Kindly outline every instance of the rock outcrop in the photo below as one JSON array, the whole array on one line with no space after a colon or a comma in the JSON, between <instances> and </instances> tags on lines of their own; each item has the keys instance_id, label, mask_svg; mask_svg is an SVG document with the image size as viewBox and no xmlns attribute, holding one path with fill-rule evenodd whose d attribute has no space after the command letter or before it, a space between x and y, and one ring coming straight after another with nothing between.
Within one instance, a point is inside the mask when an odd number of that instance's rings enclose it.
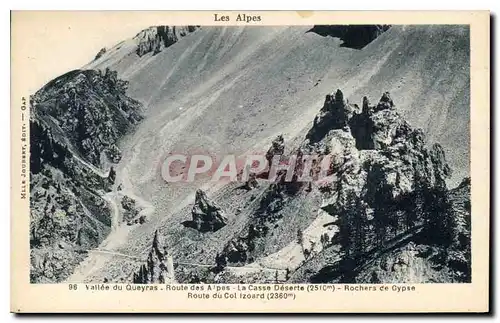
<instances>
[{"instance_id":1,"label":"rock outcrop","mask_svg":"<svg viewBox=\"0 0 500 323\"><path fill-rule=\"evenodd\" d=\"M352 134L356 140L356 147L361 150L370 149L382 149L392 144L393 140L400 139L404 141L409 133L412 132L410 125L404 121L395 110L395 106L391 98L389 93L385 92L377 106L371 106L367 98L363 97L363 104L362 113L356 115L351 118L349 123Z\"/></svg>"},{"instance_id":2,"label":"rock outcrop","mask_svg":"<svg viewBox=\"0 0 500 323\"><path fill-rule=\"evenodd\" d=\"M416 186L421 184L433 188L445 189L445 180L450 172L441 147L437 144L433 145L431 149L427 148L423 132L419 129L413 129L398 113L395 109L389 94L385 93L377 106L364 108L362 113L345 114L347 127L340 129L334 127L325 135L324 144L328 147L328 151L336 152L336 160L331 166L333 171L339 175L337 181L331 184L336 187L335 192L322 207L337 214L339 212L334 205L343 205L348 199L348 195L352 193L367 203L366 207L374 209L394 203L415 190Z\"/></svg>"},{"instance_id":3,"label":"rock outcrop","mask_svg":"<svg viewBox=\"0 0 500 323\"><path fill-rule=\"evenodd\" d=\"M362 283L399 283L403 282L418 283L460 283L471 281L471 252L470 235L471 231L470 206L470 181L466 178L457 188L450 190L441 196L442 200L438 205L442 208L440 212L435 212L437 208L433 207L433 215L438 219L429 220L426 226L417 234L402 235L400 239L395 240L399 243L390 243L380 251L368 255L368 261L364 261L353 270L352 274L346 275L346 270L342 273L338 272L338 268L329 274L327 280L320 280L314 282L325 282L339 274L338 279L341 280ZM424 212L430 208L422 203L415 208L414 212ZM434 202L439 201L434 197ZM429 201L420 201L424 203Z\"/></svg>"},{"instance_id":4,"label":"rock outcrop","mask_svg":"<svg viewBox=\"0 0 500 323\"><path fill-rule=\"evenodd\" d=\"M136 52L138 56L143 56L148 53L152 52L154 55L177 42L181 38L197 30L200 26L156 26L154 27L150 27L142 31L133 38L137 41L137 48Z\"/></svg>"},{"instance_id":5,"label":"rock outcrop","mask_svg":"<svg viewBox=\"0 0 500 323\"><path fill-rule=\"evenodd\" d=\"M470 177L463 180L456 188L449 190L447 197L450 206L449 213L450 223L453 230L447 230L450 234L450 238L451 242L446 253L446 264L451 270L456 281L463 282L471 282L471 184Z\"/></svg>"},{"instance_id":6,"label":"rock outcrop","mask_svg":"<svg viewBox=\"0 0 500 323\"><path fill-rule=\"evenodd\" d=\"M347 126L347 124L355 112L359 111L357 105L348 104L344 99L343 93L339 90L334 93L327 95L323 106L320 111L316 116L314 120L313 125L309 132L307 133L306 138L309 142L309 144L318 142L323 139L326 134L331 130L336 129L342 129Z\"/></svg>"},{"instance_id":7,"label":"rock outcrop","mask_svg":"<svg viewBox=\"0 0 500 323\"><path fill-rule=\"evenodd\" d=\"M105 48L101 48L97 54L96 55L94 59L94 61L97 60L104 55L107 51L107 49Z\"/></svg>"},{"instance_id":8,"label":"rock outcrop","mask_svg":"<svg viewBox=\"0 0 500 323\"><path fill-rule=\"evenodd\" d=\"M315 25L309 32L314 32L322 36L331 36L340 38L343 42L342 46L357 49L361 49L378 37L390 28L390 25Z\"/></svg>"},{"instance_id":9,"label":"rock outcrop","mask_svg":"<svg viewBox=\"0 0 500 323\"><path fill-rule=\"evenodd\" d=\"M68 142L80 158L96 166L101 165L101 154L112 162L118 162L121 157L121 153L117 146L117 141L136 124L142 119L141 112L142 106L138 101L126 96L127 82L117 79L117 72L106 69L105 71L85 70L76 70L68 73L48 83L32 97L32 111L37 119L43 119L50 127L50 132Z\"/></svg>"},{"instance_id":10,"label":"rock outcrop","mask_svg":"<svg viewBox=\"0 0 500 323\"><path fill-rule=\"evenodd\" d=\"M244 264L253 262L252 252L255 250L257 240L266 235L268 230L267 227L261 224L253 225L255 224L250 224L247 233L231 240L225 245L221 253L217 255L215 261L219 267L228 263L235 264Z\"/></svg>"},{"instance_id":11,"label":"rock outcrop","mask_svg":"<svg viewBox=\"0 0 500 323\"><path fill-rule=\"evenodd\" d=\"M191 212L192 216L192 220L184 222L183 224L188 227L191 227L201 232L214 232L220 229L226 225L228 221L224 211L212 201L208 198L205 192L200 189L197 189L195 197L195 201Z\"/></svg>"},{"instance_id":12,"label":"rock outcrop","mask_svg":"<svg viewBox=\"0 0 500 323\"><path fill-rule=\"evenodd\" d=\"M116 144L120 137L130 130L140 119L141 104L125 95L126 84L116 78L116 74L110 71L102 72L90 70L77 70L66 74L50 82L31 97L30 126L30 210L31 282L59 282L69 276L73 269L84 257L86 251L97 246L109 234L111 223L111 209L101 195L109 191L115 180L115 171L111 168L108 172L101 170L104 161L115 161L119 159L120 154Z\"/></svg>"},{"instance_id":13,"label":"rock outcrop","mask_svg":"<svg viewBox=\"0 0 500 323\"><path fill-rule=\"evenodd\" d=\"M229 264L233 266L244 265L257 261L270 252L276 254L276 249L268 248L269 241L276 241L275 234L286 241L283 246L292 246L289 222L294 222L294 233L308 215L311 222L318 215L294 213L294 209L307 204L312 208L319 207L321 216L331 214L332 220L313 232L319 238L308 241L311 249L302 247L304 259L300 265L292 270L291 281L370 283L470 282L470 181L465 181L456 189L448 191L446 181L451 173L441 146L436 143L429 145L422 130L413 128L398 112L389 92L383 93L378 103L373 106L365 96L361 108L345 99L341 90L328 95L311 128L295 152L298 156L313 155L317 162L312 165L311 174L319 174L318 162L329 156L325 178L315 177L306 185L292 177L290 182L283 180L286 173L280 170L276 181L261 184L258 203L252 203L252 213L245 228L233 236L215 256L218 272ZM267 158L284 152L283 140L276 138L268 152ZM304 170L304 163L295 165L296 173ZM314 244L322 246L315 249Z\"/></svg>"},{"instance_id":14,"label":"rock outcrop","mask_svg":"<svg viewBox=\"0 0 500 323\"><path fill-rule=\"evenodd\" d=\"M121 207L122 220L128 224L126 225L141 224L146 223L146 216L144 215L139 216L141 209L137 204L135 200L126 195L122 197L120 205Z\"/></svg>"},{"instance_id":15,"label":"rock outcrop","mask_svg":"<svg viewBox=\"0 0 500 323\"><path fill-rule=\"evenodd\" d=\"M168 284L175 283L175 275L172 256L168 252L167 248L161 244L158 231L155 231L151 249L148 256L146 264L141 265L138 271L133 274L133 283L140 284Z\"/></svg>"},{"instance_id":16,"label":"rock outcrop","mask_svg":"<svg viewBox=\"0 0 500 323\"><path fill-rule=\"evenodd\" d=\"M246 190L251 190L257 188L259 185L257 179L257 175L254 173L247 170L248 176L248 178L243 186Z\"/></svg>"},{"instance_id":17,"label":"rock outcrop","mask_svg":"<svg viewBox=\"0 0 500 323\"><path fill-rule=\"evenodd\" d=\"M277 155L279 156L284 154L285 150L285 148L284 139L282 135L279 135L272 141L271 146L267 151L265 156L270 166L274 156Z\"/></svg>"},{"instance_id":18,"label":"rock outcrop","mask_svg":"<svg viewBox=\"0 0 500 323\"><path fill-rule=\"evenodd\" d=\"M331 94L327 99L301 147L302 151L324 154L332 154L330 173L335 175L327 185L329 189L324 191L322 209L334 216L339 229L335 243L341 246L343 256L336 271L332 276L339 275L337 281L350 282L359 282L362 276L357 276L357 270L366 262L396 245L422 238L430 244L437 244L446 249L452 243L457 224L450 214L451 209L446 186L446 180L451 173L441 146L436 143L429 148L422 130L412 128L398 113L389 93L384 93L378 104L371 107L367 98L363 98L363 106L361 110L345 102L342 94L338 89L333 100Z\"/></svg>"}]
</instances>

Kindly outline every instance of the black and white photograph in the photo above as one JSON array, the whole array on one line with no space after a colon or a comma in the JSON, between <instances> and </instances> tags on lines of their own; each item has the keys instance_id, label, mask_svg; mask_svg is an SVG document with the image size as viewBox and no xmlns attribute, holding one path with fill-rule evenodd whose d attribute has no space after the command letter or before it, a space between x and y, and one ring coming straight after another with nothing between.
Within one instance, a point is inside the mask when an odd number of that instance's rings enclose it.
<instances>
[{"instance_id":1,"label":"black and white photograph","mask_svg":"<svg viewBox=\"0 0 500 323\"><path fill-rule=\"evenodd\" d=\"M30 279L32 283L83 282L178 283L467 283L471 282L469 128L469 27L461 25L334 25L260 27L152 26L98 52L88 64L55 78L30 97Z\"/></svg>"},{"instance_id":2,"label":"black and white photograph","mask_svg":"<svg viewBox=\"0 0 500 323\"><path fill-rule=\"evenodd\" d=\"M487 35L478 33L487 24L485 11L448 17L432 11L427 19L407 12L408 20L391 13L368 16L352 13L352 24L339 13L295 12L283 13L231 11L198 13L160 16L153 12L55 13L43 28L43 13L17 13L14 17L18 32L13 34L13 45L20 55L11 59L19 71L41 75L36 82L18 77L12 97L13 170L13 234L17 232L12 250L30 249L25 254L15 252L15 280L38 295L46 288L54 289L53 300L64 300L59 308L68 310L104 308L109 298L110 309L160 309L160 298L149 304L146 299L164 293L171 309L248 309L241 304L264 310L277 309L278 302L291 311L314 307L303 297L316 297L318 311L336 311L325 303L330 296L337 302L346 294L346 308L360 311L354 300L372 293L386 309L424 309L433 307L423 299L413 306L410 297L429 294L435 288L449 286L456 298L442 299L443 309L464 310L461 295L477 295L469 310L482 308L488 277L489 111L487 99ZM38 25L31 39L22 40L22 29ZM63 27L59 36L42 38L58 29L57 18ZM90 16L96 19L86 32L76 28L91 23ZM134 14L142 21L126 24ZM189 305L206 300L206 308ZM79 298L88 308L70 303ZM34 51L46 42L46 52ZM363 308L377 308L376 302Z\"/></svg>"}]
</instances>

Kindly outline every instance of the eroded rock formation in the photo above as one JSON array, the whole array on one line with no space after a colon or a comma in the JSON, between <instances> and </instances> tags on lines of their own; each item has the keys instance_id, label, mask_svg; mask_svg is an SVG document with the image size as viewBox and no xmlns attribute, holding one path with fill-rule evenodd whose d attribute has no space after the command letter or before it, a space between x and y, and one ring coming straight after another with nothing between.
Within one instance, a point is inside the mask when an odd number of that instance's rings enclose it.
<instances>
[{"instance_id":1,"label":"eroded rock formation","mask_svg":"<svg viewBox=\"0 0 500 323\"><path fill-rule=\"evenodd\" d=\"M330 173L334 175L328 183L328 190L324 190L322 209L334 216L339 230L334 242L342 247L343 256L334 274L330 275L330 279L347 282L359 282L365 280L367 276L357 271L364 263L393 246L420 238L428 244L436 244L443 248L452 248L456 229L456 217L452 213L445 180L451 175L451 170L446 161L442 147L436 143L429 147L421 130L412 128L398 113L389 93L384 93L377 105L371 106L367 98L363 99L362 111L342 100L342 93L338 90L333 101L329 95L324 106L319 113L301 148L304 151L322 154L333 154ZM467 247L463 245L458 248L462 254Z\"/></svg>"},{"instance_id":2,"label":"eroded rock formation","mask_svg":"<svg viewBox=\"0 0 500 323\"><path fill-rule=\"evenodd\" d=\"M357 49L361 49L378 37L390 28L390 25L315 25L309 32L314 32L322 36L331 36L340 38L343 42L342 46Z\"/></svg>"},{"instance_id":3,"label":"eroded rock formation","mask_svg":"<svg viewBox=\"0 0 500 323\"><path fill-rule=\"evenodd\" d=\"M214 232L224 227L227 223L227 218L224 211L208 198L205 192L200 189L197 189L195 197L195 202L191 212L192 216L192 220L184 222L184 225L195 229L202 232Z\"/></svg>"},{"instance_id":4,"label":"eroded rock formation","mask_svg":"<svg viewBox=\"0 0 500 323\"><path fill-rule=\"evenodd\" d=\"M284 139L282 135L279 135L272 141L271 146L268 150L265 156L267 160L270 166L274 156L280 156L284 154L285 148Z\"/></svg>"},{"instance_id":5,"label":"eroded rock formation","mask_svg":"<svg viewBox=\"0 0 500 323\"><path fill-rule=\"evenodd\" d=\"M167 248L162 245L158 231L155 231L151 249L148 256L146 264L141 265L138 271L133 276L133 283L142 284L166 284L175 283L175 275L172 256L168 252Z\"/></svg>"},{"instance_id":6,"label":"eroded rock formation","mask_svg":"<svg viewBox=\"0 0 500 323\"><path fill-rule=\"evenodd\" d=\"M125 95L126 83L116 78L116 73L109 71L102 72L91 70L75 70L51 81L31 97L30 130L30 205L31 282L58 282L69 276L73 269L84 257L86 251L97 246L109 234L111 223L111 209L101 195L111 190L116 174L112 168L107 172L102 169L102 160L117 161L121 156L116 144L119 138L132 129L134 125L140 121L141 104Z\"/></svg>"},{"instance_id":7,"label":"eroded rock formation","mask_svg":"<svg viewBox=\"0 0 500 323\"><path fill-rule=\"evenodd\" d=\"M358 109L357 105L352 105L346 102L344 99L343 93L339 90L334 93L327 95L323 106L320 111L316 116L314 120L313 125L309 132L307 133L306 138L311 143L316 143L322 140L329 131L333 129L341 129L347 126L348 122Z\"/></svg>"},{"instance_id":8,"label":"eroded rock formation","mask_svg":"<svg viewBox=\"0 0 500 323\"><path fill-rule=\"evenodd\" d=\"M136 51L137 55L142 56L148 53L152 52L154 55L160 52L164 49L174 44L181 38L193 32L199 28L199 26L157 26L151 27L142 31L134 37L138 42Z\"/></svg>"},{"instance_id":9,"label":"eroded rock formation","mask_svg":"<svg viewBox=\"0 0 500 323\"><path fill-rule=\"evenodd\" d=\"M222 264L226 265L227 263L238 264L244 264L252 262L256 260L251 255L255 248L257 239L266 235L268 230L266 226L262 225L258 225L250 224L247 233L231 240L225 245L221 253L217 255L216 259L216 263L220 266Z\"/></svg>"}]
</instances>

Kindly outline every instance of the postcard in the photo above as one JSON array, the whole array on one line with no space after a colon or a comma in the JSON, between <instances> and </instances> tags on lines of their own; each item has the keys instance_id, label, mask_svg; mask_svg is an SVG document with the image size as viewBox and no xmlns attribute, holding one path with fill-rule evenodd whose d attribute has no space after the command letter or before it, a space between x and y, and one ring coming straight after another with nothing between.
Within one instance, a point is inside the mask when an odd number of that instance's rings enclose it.
<instances>
[{"instance_id":1,"label":"postcard","mask_svg":"<svg viewBox=\"0 0 500 323\"><path fill-rule=\"evenodd\" d=\"M11 311L16 313L69 312L170 313L306 313L489 312L490 124L490 16L488 11L264 11L260 12L162 11L12 11L11 16L11 199Z\"/></svg>"}]
</instances>

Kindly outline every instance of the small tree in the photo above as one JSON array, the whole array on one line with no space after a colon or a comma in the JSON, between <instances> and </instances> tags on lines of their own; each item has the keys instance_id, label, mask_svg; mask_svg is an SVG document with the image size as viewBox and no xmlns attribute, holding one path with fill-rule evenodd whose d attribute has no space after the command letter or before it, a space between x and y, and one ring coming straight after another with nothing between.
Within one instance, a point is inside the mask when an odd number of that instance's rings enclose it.
<instances>
[{"instance_id":1,"label":"small tree","mask_svg":"<svg viewBox=\"0 0 500 323\"><path fill-rule=\"evenodd\" d=\"M297 231L297 243L302 246L303 246L303 233L299 228Z\"/></svg>"},{"instance_id":2,"label":"small tree","mask_svg":"<svg viewBox=\"0 0 500 323\"><path fill-rule=\"evenodd\" d=\"M321 235L320 240L321 243L323 248L326 248L328 245L330 241L329 242L329 237L327 233L325 233Z\"/></svg>"}]
</instances>

